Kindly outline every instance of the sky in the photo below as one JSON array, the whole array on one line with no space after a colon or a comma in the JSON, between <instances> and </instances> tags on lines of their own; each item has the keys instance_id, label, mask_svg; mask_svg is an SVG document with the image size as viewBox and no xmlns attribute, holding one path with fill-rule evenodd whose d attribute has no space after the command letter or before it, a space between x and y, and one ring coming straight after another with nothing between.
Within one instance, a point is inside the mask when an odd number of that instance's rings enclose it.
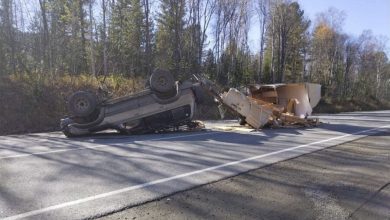
<instances>
[{"instance_id":1,"label":"sky","mask_svg":"<svg viewBox=\"0 0 390 220\"><path fill-rule=\"evenodd\" d=\"M374 36L383 36L389 39L386 46L390 47L390 0L297 0L304 11L306 17L308 17L312 22L312 26L318 13L326 11L331 7L332 7L345 12L346 18L343 27L344 32L350 35L357 37L365 30L371 30ZM250 45L254 47L258 47L258 31L252 30L250 34ZM252 28L257 24L252 24Z\"/></svg>"},{"instance_id":2,"label":"sky","mask_svg":"<svg viewBox=\"0 0 390 220\"><path fill-rule=\"evenodd\" d=\"M345 33L356 35L360 35L363 30L371 29L375 35L384 35L390 39L390 0L299 0L300 5L305 11L306 16L314 20L316 14L320 12L325 11L330 7L333 7L343 11L346 13L346 18L344 26Z\"/></svg>"}]
</instances>

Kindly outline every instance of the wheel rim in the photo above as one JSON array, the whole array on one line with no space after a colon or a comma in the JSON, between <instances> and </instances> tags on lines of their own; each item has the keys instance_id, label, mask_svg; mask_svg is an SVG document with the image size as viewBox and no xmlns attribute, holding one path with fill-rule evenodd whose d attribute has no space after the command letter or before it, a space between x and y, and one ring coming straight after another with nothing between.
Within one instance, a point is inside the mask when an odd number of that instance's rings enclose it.
<instances>
[{"instance_id":1,"label":"wheel rim","mask_svg":"<svg viewBox=\"0 0 390 220\"><path fill-rule=\"evenodd\" d=\"M78 110L83 112L87 110L88 110L89 106L89 102L86 100L81 98L76 101L76 105L75 105Z\"/></svg>"},{"instance_id":2,"label":"wheel rim","mask_svg":"<svg viewBox=\"0 0 390 220\"><path fill-rule=\"evenodd\" d=\"M165 77L161 76L160 76L157 81L159 85L159 86L164 87L167 85L167 81Z\"/></svg>"},{"instance_id":3,"label":"wheel rim","mask_svg":"<svg viewBox=\"0 0 390 220\"><path fill-rule=\"evenodd\" d=\"M174 80L173 76L166 70L160 69L158 69L154 71L150 78L150 85L152 89L153 90L160 93L164 93L168 92L174 88L175 81Z\"/></svg>"}]
</instances>

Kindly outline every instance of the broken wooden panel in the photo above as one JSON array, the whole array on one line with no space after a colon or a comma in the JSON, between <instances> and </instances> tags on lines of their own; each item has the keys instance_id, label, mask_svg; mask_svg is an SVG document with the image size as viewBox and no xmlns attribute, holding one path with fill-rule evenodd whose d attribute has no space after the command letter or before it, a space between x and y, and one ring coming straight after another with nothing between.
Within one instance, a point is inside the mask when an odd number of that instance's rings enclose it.
<instances>
[{"instance_id":1,"label":"broken wooden panel","mask_svg":"<svg viewBox=\"0 0 390 220\"><path fill-rule=\"evenodd\" d=\"M317 105L321 97L321 85L317 84L307 83L300 83L298 84L281 84L259 85L251 85L249 88L250 96L255 99L276 104L285 108L285 112L289 112L293 113L297 116L304 118L312 113L312 109ZM294 106L288 106L290 100L296 100ZM290 111L292 107L294 107L294 112Z\"/></svg>"},{"instance_id":2,"label":"broken wooden panel","mask_svg":"<svg viewBox=\"0 0 390 220\"><path fill-rule=\"evenodd\" d=\"M262 127L269 122L272 118L273 112L273 108L272 103L264 103L263 105L246 96L242 93L236 89L232 88L227 92L223 93L221 96L223 103L232 109L245 118L245 121L252 127L257 129Z\"/></svg>"},{"instance_id":3,"label":"broken wooden panel","mask_svg":"<svg viewBox=\"0 0 390 220\"><path fill-rule=\"evenodd\" d=\"M245 121L254 128L257 129L261 128L262 127L268 123L273 120L273 112L271 107L269 106L264 106L257 104L255 102L251 102L250 111L248 115L246 115Z\"/></svg>"},{"instance_id":4,"label":"broken wooden panel","mask_svg":"<svg viewBox=\"0 0 390 220\"><path fill-rule=\"evenodd\" d=\"M222 103L228 106L241 115L244 116L250 113L250 102L248 98L242 93L236 89L234 88L230 88L229 91L222 94L221 95Z\"/></svg>"}]
</instances>

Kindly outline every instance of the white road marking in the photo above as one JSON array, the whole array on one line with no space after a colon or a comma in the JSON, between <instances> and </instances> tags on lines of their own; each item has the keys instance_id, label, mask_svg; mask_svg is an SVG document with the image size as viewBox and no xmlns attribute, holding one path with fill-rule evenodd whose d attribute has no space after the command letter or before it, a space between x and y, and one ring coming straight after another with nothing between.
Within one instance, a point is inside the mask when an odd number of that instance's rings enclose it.
<instances>
[{"instance_id":1,"label":"white road marking","mask_svg":"<svg viewBox=\"0 0 390 220\"><path fill-rule=\"evenodd\" d=\"M310 118L315 118L331 120L335 121L338 120L345 120L362 121L379 122L390 122L390 120L380 119L371 119L367 118L351 117L342 117L334 116L336 117L324 116L315 116Z\"/></svg>"},{"instance_id":2,"label":"white road marking","mask_svg":"<svg viewBox=\"0 0 390 220\"><path fill-rule=\"evenodd\" d=\"M81 147L66 149L47 151L38 152L32 153L26 153L14 155L0 157L0 161L2 159L16 158L27 157L37 155L41 155L57 153L62 152L72 151L79 150L84 150L95 149L105 147L110 147L110 145L104 144L100 144L95 146L89 147ZM131 141L134 142L153 141L169 140L174 139L182 138L199 136L203 136L213 134L218 134L223 132L216 132L212 132L202 133L187 135L174 136L166 137L151 139L147 139L139 141L137 140Z\"/></svg>"},{"instance_id":3,"label":"white road marking","mask_svg":"<svg viewBox=\"0 0 390 220\"><path fill-rule=\"evenodd\" d=\"M72 201L35 210L27 212L4 218L3 220L16 220L33 216L45 213L51 211L87 202L127 192L147 187L190 176L226 167L258 159L267 157L286 152L291 151L298 149L303 148L317 144L328 142L334 140L340 139L351 136L361 134L368 133L372 131L375 131L386 128L390 128L390 125L380 127L348 134L306 144L280 150L265 154L255 156L236 161L234 161L227 163L198 170L169 177L160 179L145 183L133 186L128 187L113 191L92 196L77 200Z\"/></svg>"}]
</instances>

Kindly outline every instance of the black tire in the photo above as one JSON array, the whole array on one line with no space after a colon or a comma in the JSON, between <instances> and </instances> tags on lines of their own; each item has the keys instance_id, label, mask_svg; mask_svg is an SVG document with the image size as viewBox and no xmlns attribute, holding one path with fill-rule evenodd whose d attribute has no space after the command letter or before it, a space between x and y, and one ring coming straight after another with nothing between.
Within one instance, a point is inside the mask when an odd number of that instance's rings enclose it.
<instances>
[{"instance_id":1,"label":"black tire","mask_svg":"<svg viewBox=\"0 0 390 220\"><path fill-rule=\"evenodd\" d=\"M161 94L168 93L175 89L175 81L172 75L166 70L158 69L154 71L150 78L150 86L152 90Z\"/></svg>"},{"instance_id":2,"label":"black tire","mask_svg":"<svg viewBox=\"0 0 390 220\"><path fill-rule=\"evenodd\" d=\"M60 123L60 127L63 133L66 137L72 137L74 136L70 131L68 126L73 122L71 119L67 118L68 119L62 119Z\"/></svg>"},{"instance_id":3,"label":"black tire","mask_svg":"<svg viewBox=\"0 0 390 220\"><path fill-rule=\"evenodd\" d=\"M72 138L77 136L75 135L70 132L68 127L67 127L62 130L62 131L64 135L68 138Z\"/></svg>"},{"instance_id":4,"label":"black tire","mask_svg":"<svg viewBox=\"0 0 390 220\"><path fill-rule=\"evenodd\" d=\"M156 92L154 93L159 99L163 100L167 100L171 98L176 96L178 92L179 91L175 88L176 89L173 89L167 92L163 93Z\"/></svg>"},{"instance_id":5,"label":"black tire","mask_svg":"<svg viewBox=\"0 0 390 220\"><path fill-rule=\"evenodd\" d=\"M241 125L245 125L246 123L245 118L241 117L239 119L239 124Z\"/></svg>"},{"instance_id":6,"label":"black tire","mask_svg":"<svg viewBox=\"0 0 390 220\"><path fill-rule=\"evenodd\" d=\"M78 91L70 96L68 103L68 108L70 112L73 116L81 117L85 117L90 115L91 114L96 110L97 106L97 98L95 94L83 91Z\"/></svg>"}]
</instances>

